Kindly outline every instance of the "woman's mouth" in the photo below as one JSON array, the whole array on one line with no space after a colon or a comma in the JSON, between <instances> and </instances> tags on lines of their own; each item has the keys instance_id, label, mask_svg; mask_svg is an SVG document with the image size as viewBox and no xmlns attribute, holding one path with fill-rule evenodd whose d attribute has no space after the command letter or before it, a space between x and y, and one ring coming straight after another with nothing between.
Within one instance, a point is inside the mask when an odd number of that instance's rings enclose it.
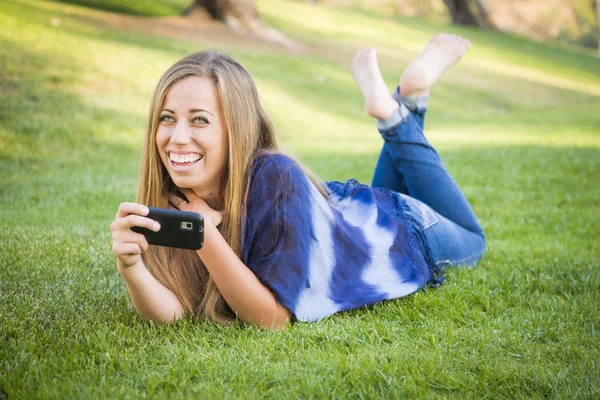
<instances>
[{"instance_id":1,"label":"woman's mouth","mask_svg":"<svg viewBox=\"0 0 600 400\"><path fill-rule=\"evenodd\" d=\"M203 155L196 153L177 153L171 152L168 154L172 167L173 165L174 169L180 171L189 169L193 166L198 162L203 159Z\"/></svg>"}]
</instances>

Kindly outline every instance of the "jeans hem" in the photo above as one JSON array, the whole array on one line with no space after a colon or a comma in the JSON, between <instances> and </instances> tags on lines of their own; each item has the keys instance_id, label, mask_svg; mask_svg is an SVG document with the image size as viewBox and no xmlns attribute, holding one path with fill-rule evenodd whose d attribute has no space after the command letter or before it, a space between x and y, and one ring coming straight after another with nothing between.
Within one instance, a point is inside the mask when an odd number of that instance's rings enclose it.
<instances>
[{"instance_id":1,"label":"jeans hem","mask_svg":"<svg viewBox=\"0 0 600 400\"><path fill-rule=\"evenodd\" d=\"M398 86L391 95L398 103L406 106L410 111L415 112L422 112L426 111L428 107L429 95L425 96L404 96L400 95L400 87Z\"/></svg>"},{"instance_id":2,"label":"jeans hem","mask_svg":"<svg viewBox=\"0 0 600 400\"><path fill-rule=\"evenodd\" d=\"M384 119L377 119L377 127L380 132L388 132L405 121L411 114L405 105L400 104L398 109L394 111L391 115Z\"/></svg>"}]
</instances>

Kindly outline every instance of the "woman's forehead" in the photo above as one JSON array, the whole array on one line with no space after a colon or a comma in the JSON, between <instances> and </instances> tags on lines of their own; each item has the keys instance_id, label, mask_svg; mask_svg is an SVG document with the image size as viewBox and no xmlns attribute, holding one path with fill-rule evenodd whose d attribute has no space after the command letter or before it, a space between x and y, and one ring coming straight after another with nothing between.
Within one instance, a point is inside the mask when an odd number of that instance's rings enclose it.
<instances>
[{"instance_id":1,"label":"woman's forehead","mask_svg":"<svg viewBox=\"0 0 600 400\"><path fill-rule=\"evenodd\" d=\"M218 102L215 89L212 81L207 78L195 76L182 79L171 86L166 95L163 107L168 109L182 111L190 109L205 109L218 110Z\"/></svg>"}]
</instances>

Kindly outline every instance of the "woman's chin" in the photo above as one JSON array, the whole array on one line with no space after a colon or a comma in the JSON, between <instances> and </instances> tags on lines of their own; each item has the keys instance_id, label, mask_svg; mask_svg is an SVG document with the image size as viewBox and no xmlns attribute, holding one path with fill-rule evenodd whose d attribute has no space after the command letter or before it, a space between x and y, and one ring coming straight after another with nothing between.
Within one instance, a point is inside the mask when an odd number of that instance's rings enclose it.
<instances>
[{"instance_id":1,"label":"woman's chin","mask_svg":"<svg viewBox=\"0 0 600 400\"><path fill-rule=\"evenodd\" d=\"M171 175L171 179L176 186L180 189L190 189L195 186L189 179L184 178Z\"/></svg>"},{"instance_id":2,"label":"woman's chin","mask_svg":"<svg viewBox=\"0 0 600 400\"><path fill-rule=\"evenodd\" d=\"M202 190L206 185L206 183L200 182L194 182L189 179L183 179L180 177L175 177L174 180L172 175L172 180L176 187L180 190L184 189L189 190L191 190L197 193L201 192Z\"/></svg>"}]
</instances>

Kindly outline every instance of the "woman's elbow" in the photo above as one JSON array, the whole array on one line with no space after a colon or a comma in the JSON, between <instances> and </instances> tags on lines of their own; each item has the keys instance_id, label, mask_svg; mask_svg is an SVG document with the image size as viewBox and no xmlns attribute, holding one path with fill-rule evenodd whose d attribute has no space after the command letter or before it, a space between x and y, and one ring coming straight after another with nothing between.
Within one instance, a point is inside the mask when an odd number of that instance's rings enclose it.
<instances>
[{"instance_id":1,"label":"woman's elbow","mask_svg":"<svg viewBox=\"0 0 600 400\"><path fill-rule=\"evenodd\" d=\"M291 322L292 315L290 311L286 308L280 305L279 306L275 314L270 323L261 322L261 328L273 331L283 331L288 327Z\"/></svg>"},{"instance_id":2,"label":"woman's elbow","mask_svg":"<svg viewBox=\"0 0 600 400\"><path fill-rule=\"evenodd\" d=\"M282 322L267 324L269 323L261 323L257 325L257 327L263 330L272 331L281 331L285 330L288 326L289 325L289 321L280 321Z\"/></svg>"},{"instance_id":3,"label":"woman's elbow","mask_svg":"<svg viewBox=\"0 0 600 400\"><path fill-rule=\"evenodd\" d=\"M141 317L148 321L163 325L167 325L172 324L183 317L185 313L183 309L173 310L168 312L164 312L144 313L138 312Z\"/></svg>"}]
</instances>

